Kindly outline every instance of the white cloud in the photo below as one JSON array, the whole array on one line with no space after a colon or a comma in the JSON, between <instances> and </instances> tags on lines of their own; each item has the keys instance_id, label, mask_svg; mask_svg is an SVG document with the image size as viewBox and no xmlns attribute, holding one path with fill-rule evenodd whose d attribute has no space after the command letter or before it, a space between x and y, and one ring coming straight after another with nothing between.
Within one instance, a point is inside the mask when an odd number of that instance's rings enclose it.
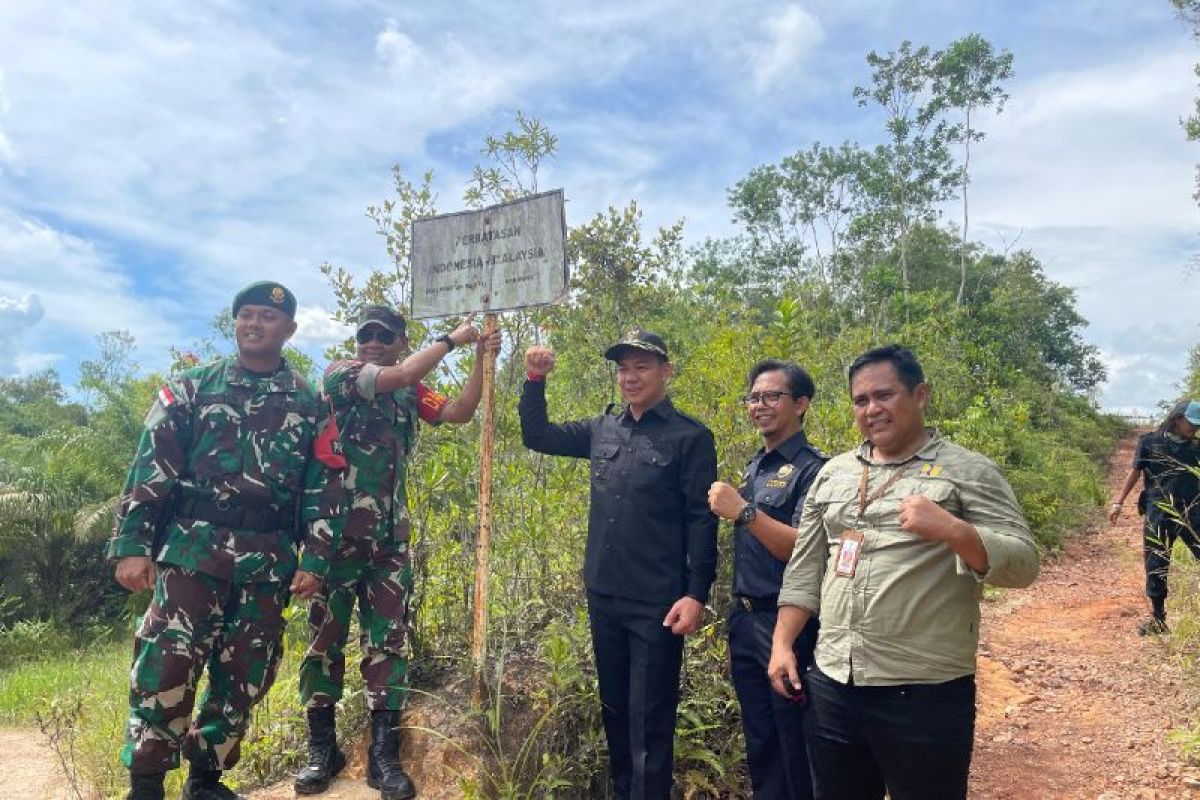
<instances>
[{"instance_id":1,"label":"white cloud","mask_svg":"<svg viewBox=\"0 0 1200 800\"><path fill-rule=\"evenodd\" d=\"M160 366L168 347L184 338L177 320L187 319L194 311L187 309L187 296L138 297L134 282L111 257L86 239L61 232L42 221L13 214L0 207L0 296L7 295L10 300L0 300L0 313L7 322L20 326L24 332L20 338L3 338L13 330L0 321L0 350L9 356L0 365L0 371L29 370L29 365L48 366L48 358L73 340L86 349L97 334L111 330L125 329L133 333L140 346L156 356L147 366Z\"/></svg>"},{"instance_id":2,"label":"white cloud","mask_svg":"<svg viewBox=\"0 0 1200 800\"><path fill-rule=\"evenodd\" d=\"M762 93L784 78L809 55L824 38L824 31L818 19L798 5L792 5L784 8L780 13L765 20L766 42L752 59L754 84L757 91Z\"/></svg>"},{"instance_id":3,"label":"white cloud","mask_svg":"<svg viewBox=\"0 0 1200 800\"><path fill-rule=\"evenodd\" d=\"M411 37L399 30L395 19L388 19L383 29L376 38L375 50L380 59L391 69L402 69L415 63L419 56L418 49Z\"/></svg>"},{"instance_id":4,"label":"white cloud","mask_svg":"<svg viewBox=\"0 0 1200 800\"><path fill-rule=\"evenodd\" d=\"M318 307L298 305L295 318L298 327L292 341L295 346L317 356L328 346L341 343L355 331L352 327L334 321L329 311Z\"/></svg>"},{"instance_id":5,"label":"white cloud","mask_svg":"<svg viewBox=\"0 0 1200 800\"><path fill-rule=\"evenodd\" d=\"M983 121L989 138L973 149L973 215L982 222L993 221L1019 227L1049 226L1170 225L1191 228L1200 227L1200 216L1191 198L1197 149L1186 141L1177 121L1188 110L1194 90L1192 66L1195 56L1190 47L1172 44L1171 48L1153 47L1104 65L1040 75L1010 87L1012 98L1002 115Z\"/></svg>"},{"instance_id":6,"label":"white cloud","mask_svg":"<svg viewBox=\"0 0 1200 800\"><path fill-rule=\"evenodd\" d=\"M19 368L17 357L17 342L23 333L40 321L44 313L42 305L36 294L26 294L19 298L0 295L0 374L10 374Z\"/></svg>"},{"instance_id":7,"label":"white cloud","mask_svg":"<svg viewBox=\"0 0 1200 800\"><path fill-rule=\"evenodd\" d=\"M23 375L39 372L53 366L62 359L63 355L59 353L18 353L14 359L17 373Z\"/></svg>"},{"instance_id":8,"label":"white cloud","mask_svg":"<svg viewBox=\"0 0 1200 800\"><path fill-rule=\"evenodd\" d=\"M16 151L6 134L2 125L0 125L0 168L7 162L11 163L16 161ZM0 123L2 123L5 116L9 112L10 105L5 92L5 74L3 69L0 69Z\"/></svg>"}]
</instances>

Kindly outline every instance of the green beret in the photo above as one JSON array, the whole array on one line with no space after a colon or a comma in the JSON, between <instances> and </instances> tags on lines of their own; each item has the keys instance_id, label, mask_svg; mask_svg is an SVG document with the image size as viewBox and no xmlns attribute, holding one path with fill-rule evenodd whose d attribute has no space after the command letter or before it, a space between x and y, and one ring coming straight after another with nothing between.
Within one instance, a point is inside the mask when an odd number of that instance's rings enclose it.
<instances>
[{"instance_id":1,"label":"green beret","mask_svg":"<svg viewBox=\"0 0 1200 800\"><path fill-rule=\"evenodd\" d=\"M403 315L384 305L368 305L362 308L358 317L357 329L361 330L369 324L378 324L400 336L405 336L406 324Z\"/></svg>"},{"instance_id":2,"label":"green beret","mask_svg":"<svg viewBox=\"0 0 1200 800\"><path fill-rule=\"evenodd\" d=\"M296 307L296 299L292 292L279 283L270 281L264 281L250 284L235 295L232 306L232 313L235 318L241 306L246 305L266 306L280 310L289 317L294 318Z\"/></svg>"}]
</instances>

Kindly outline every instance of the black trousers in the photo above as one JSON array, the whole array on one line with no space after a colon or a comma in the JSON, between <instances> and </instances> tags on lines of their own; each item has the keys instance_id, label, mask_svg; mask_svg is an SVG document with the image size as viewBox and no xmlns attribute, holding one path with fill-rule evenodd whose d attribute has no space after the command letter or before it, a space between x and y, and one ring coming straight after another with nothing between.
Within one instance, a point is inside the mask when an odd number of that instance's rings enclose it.
<instances>
[{"instance_id":1,"label":"black trousers","mask_svg":"<svg viewBox=\"0 0 1200 800\"><path fill-rule=\"evenodd\" d=\"M772 689L767 673L771 653L772 636L778 614L773 604L756 605L748 610L736 596L728 622L731 676L739 702L746 744L747 764L755 800L813 800L813 788L803 731L803 708L801 704L785 699ZM811 663L818 623L813 619L807 624L793 646L801 672Z\"/></svg>"},{"instance_id":2,"label":"black trousers","mask_svg":"<svg viewBox=\"0 0 1200 800\"><path fill-rule=\"evenodd\" d=\"M602 716L609 750L611 774L617 797L638 800L669 798L672 784L674 729L680 689L683 640L661 624L671 605L650 604L588 592L589 617L602 706Z\"/></svg>"},{"instance_id":3,"label":"black trousers","mask_svg":"<svg viewBox=\"0 0 1200 800\"><path fill-rule=\"evenodd\" d=\"M972 751L975 714L975 680L973 674L941 684L910 684L883 687L843 685L812 667L805 679L809 700L804 720L817 800L881 800L886 790L892 800L963 800L967 795L968 775Z\"/></svg>"},{"instance_id":4,"label":"black trousers","mask_svg":"<svg viewBox=\"0 0 1200 800\"><path fill-rule=\"evenodd\" d=\"M1166 514L1160 509L1151 505L1146 511L1143 535L1143 550L1146 579L1146 595L1156 604L1156 609L1161 607L1168 593L1168 575L1172 548L1176 539L1181 539L1195 556L1200 560L1200 543L1195 532Z\"/></svg>"}]
</instances>

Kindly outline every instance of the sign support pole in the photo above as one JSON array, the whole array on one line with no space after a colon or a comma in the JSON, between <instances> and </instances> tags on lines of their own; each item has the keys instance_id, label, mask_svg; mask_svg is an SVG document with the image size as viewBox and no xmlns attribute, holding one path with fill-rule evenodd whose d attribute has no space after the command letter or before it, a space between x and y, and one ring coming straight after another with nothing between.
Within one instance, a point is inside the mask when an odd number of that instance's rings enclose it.
<instances>
[{"instance_id":1,"label":"sign support pole","mask_svg":"<svg viewBox=\"0 0 1200 800\"><path fill-rule=\"evenodd\" d=\"M482 705L485 694L484 674L487 656L487 613L490 570L490 543L492 528L492 488L495 429L495 376L496 354L488 352L483 355L484 360L482 380L482 425L480 445L480 474L474 593L474 613L472 636L473 677L472 684L472 701L477 706ZM497 330L497 314L488 312L484 318L483 335L488 336Z\"/></svg>"}]
</instances>

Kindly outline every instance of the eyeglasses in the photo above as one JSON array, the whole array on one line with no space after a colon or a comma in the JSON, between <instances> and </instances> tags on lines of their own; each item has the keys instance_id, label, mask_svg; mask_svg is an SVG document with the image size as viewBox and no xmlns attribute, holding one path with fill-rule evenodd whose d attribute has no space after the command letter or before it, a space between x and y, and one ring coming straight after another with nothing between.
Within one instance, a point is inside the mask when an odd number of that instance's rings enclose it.
<instances>
[{"instance_id":1,"label":"eyeglasses","mask_svg":"<svg viewBox=\"0 0 1200 800\"><path fill-rule=\"evenodd\" d=\"M365 344L375 339L384 345L392 345L398 336L392 331L381 327L369 327L358 331L356 335L356 339L359 344Z\"/></svg>"},{"instance_id":2,"label":"eyeglasses","mask_svg":"<svg viewBox=\"0 0 1200 800\"><path fill-rule=\"evenodd\" d=\"M748 394L741 397L740 401L746 405L762 405L766 407L775 407L783 396L790 396L789 392L781 391L767 391L762 393L757 392Z\"/></svg>"}]
</instances>

